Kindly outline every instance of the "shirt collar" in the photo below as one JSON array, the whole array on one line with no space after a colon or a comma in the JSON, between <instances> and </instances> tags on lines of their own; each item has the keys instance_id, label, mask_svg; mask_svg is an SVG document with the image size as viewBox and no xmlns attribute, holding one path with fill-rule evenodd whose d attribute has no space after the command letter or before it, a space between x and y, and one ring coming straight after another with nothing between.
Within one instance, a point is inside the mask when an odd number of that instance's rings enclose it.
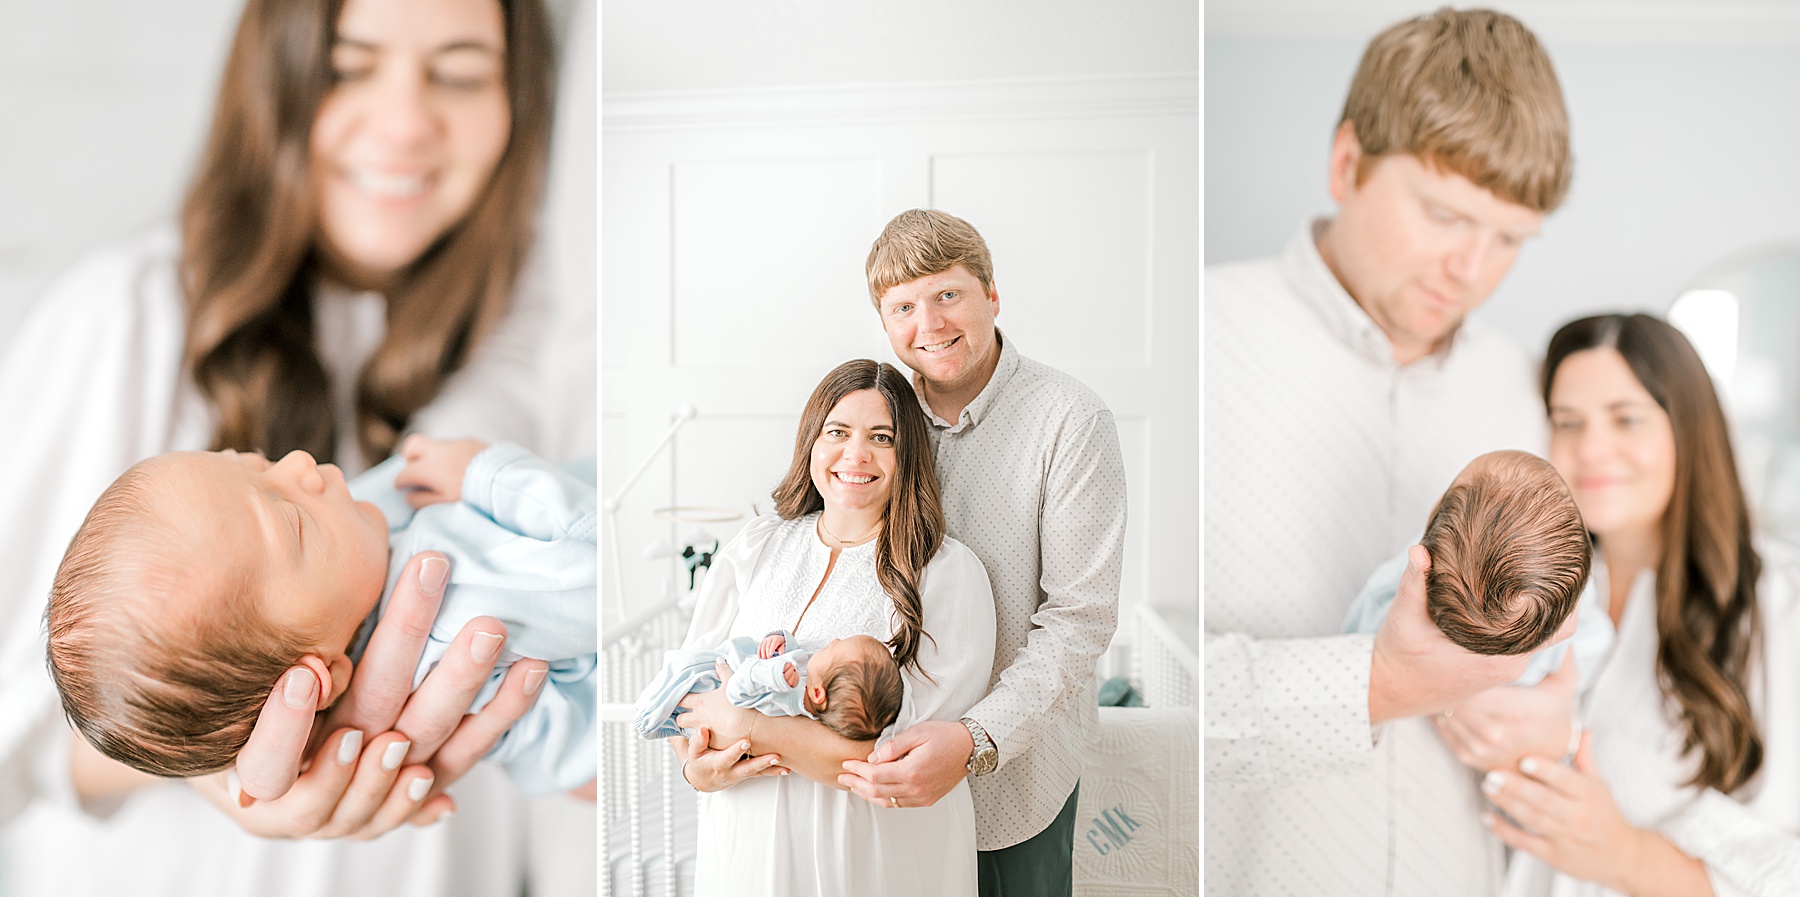
<instances>
[{"instance_id":1,"label":"shirt collar","mask_svg":"<svg viewBox=\"0 0 1800 897\"><path fill-rule=\"evenodd\" d=\"M1332 336L1374 364L1395 369L1392 345L1388 337L1344 288L1318 252L1316 236L1329 222L1328 218L1308 220L1285 248L1280 258L1281 272L1296 295L1316 314ZM1432 353L1413 364L1441 365L1462 339L1463 328L1461 324Z\"/></svg>"},{"instance_id":2,"label":"shirt collar","mask_svg":"<svg viewBox=\"0 0 1800 897\"><path fill-rule=\"evenodd\" d=\"M913 383L917 398L930 424L954 433L980 422L992 407L999 393L1018 369L1020 358L1014 346L1004 338L1003 333L996 328L995 339L1000 351L1000 356L995 369L984 387L978 394L962 411L954 425L938 416L926 401L923 378L915 372Z\"/></svg>"}]
</instances>

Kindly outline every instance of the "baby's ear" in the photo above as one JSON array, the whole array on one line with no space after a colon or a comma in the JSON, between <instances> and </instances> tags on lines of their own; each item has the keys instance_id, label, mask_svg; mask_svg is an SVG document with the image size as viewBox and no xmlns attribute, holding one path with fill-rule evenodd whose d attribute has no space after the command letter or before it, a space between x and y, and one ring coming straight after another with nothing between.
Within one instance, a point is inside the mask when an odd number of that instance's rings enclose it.
<instances>
[{"instance_id":1,"label":"baby's ear","mask_svg":"<svg viewBox=\"0 0 1800 897\"><path fill-rule=\"evenodd\" d=\"M311 670L318 679L321 685L317 710L323 710L335 703L349 687L353 665L347 655L339 654L328 662L316 654L308 654L299 659L299 664Z\"/></svg>"},{"instance_id":2,"label":"baby's ear","mask_svg":"<svg viewBox=\"0 0 1800 897\"><path fill-rule=\"evenodd\" d=\"M806 689L806 694L808 699L814 706L820 710L825 709L827 705L826 696L826 690L822 684L809 683Z\"/></svg>"}]
</instances>

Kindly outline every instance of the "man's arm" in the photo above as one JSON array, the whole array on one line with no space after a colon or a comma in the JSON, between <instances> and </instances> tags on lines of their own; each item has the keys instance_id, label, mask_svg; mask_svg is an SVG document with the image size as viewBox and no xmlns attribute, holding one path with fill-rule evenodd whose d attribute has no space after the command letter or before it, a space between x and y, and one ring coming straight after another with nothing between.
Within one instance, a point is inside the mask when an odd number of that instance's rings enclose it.
<instances>
[{"instance_id":1,"label":"man's arm","mask_svg":"<svg viewBox=\"0 0 1800 897\"><path fill-rule=\"evenodd\" d=\"M965 714L986 732L998 751L1000 766L1026 752L1044 726L1058 724L1050 711L1062 701L1092 699L1086 692L1098 656L1105 651L1115 631L1126 519L1125 477L1115 425L1110 413L1102 409L1058 442L1047 479L1039 522L1040 587L1046 597L1031 618L1033 629L992 691ZM957 722L925 720L902 731L863 762L847 762L842 782L863 798L886 806L891 798L904 807L931 805L944 796L964 777L973 746L970 732Z\"/></svg>"},{"instance_id":2,"label":"man's arm","mask_svg":"<svg viewBox=\"0 0 1800 897\"><path fill-rule=\"evenodd\" d=\"M1039 520L1040 587L1045 599L1031 618L1033 631L988 695L966 714L984 729L998 749L1000 766L1028 750L1043 726L1056 724L1050 709L1088 687L1098 657L1106 650L1116 630L1127 513L1124 466L1113 416L1103 409L1056 443Z\"/></svg>"},{"instance_id":3,"label":"man's arm","mask_svg":"<svg viewBox=\"0 0 1800 897\"><path fill-rule=\"evenodd\" d=\"M1517 679L1530 655L1511 657L1476 655L1450 642L1426 615L1424 595L1429 556L1421 546L1413 546L1394 601L1378 633L1308 638L1259 640L1240 634L1207 634L1205 644L1205 692L1206 777L1210 781L1264 783L1345 772L1370 761L1375 726L1390 720L1439 712L1478 692Z\"/></svg>"}]
</instances>

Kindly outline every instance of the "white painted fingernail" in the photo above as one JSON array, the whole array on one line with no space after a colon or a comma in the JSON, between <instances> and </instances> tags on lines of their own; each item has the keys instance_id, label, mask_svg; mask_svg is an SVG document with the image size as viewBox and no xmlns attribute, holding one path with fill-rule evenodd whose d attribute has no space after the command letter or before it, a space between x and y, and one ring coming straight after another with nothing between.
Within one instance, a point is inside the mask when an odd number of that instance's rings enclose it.
<instances>
[{"instance_id":1,"label":"white painted fingernail","mask_svg":"<svg viewBox=\"0 0 1800 897\"><path fill-rule=\"evenodd\" d=\"M358 730L352 730L341 740L337 755L338 762L342 765L348 766L355 761L359 754L362 742L362 733Z\"/></svg>"},{"instance_id":2,"label":"white painted fingernail","mask_svg":"<svg viewBox=\"0 0 1800 897\"><path fill-rule=\"evenodd\" d=\"M398 768L404 759L411 744L407 741L393 742L385 749L381 764L382 768L387 771L392 771Z\"/></svg>"},{"instance_id":3,"label":"white painted fingernail","mask_svg":"<svg viewBox=\"0 0 1800 897\"><path fill-rule=\"evenodd\" d=\"M409 784L407 792L409 799L416 802L422 800L432 785L433 777L428 776L415 779Z\"/></svg>"},{"instance_id":4,"label":"white painted fingernail","mask_svg":"<svg viewBox=\"0 0 1800 897\"><path fill-rule=\"evenodd\" d=\"M283 684L283 701L290 709L310 709L314 704L314 686L317 680L309 670L294 670L288 673Z\"/></svg>"},{"instance_id":5,"label":"white painted fingernail","mask_svg":"<svg viewBox=\"0 0 1800 897\"><path fill-rule=\"evenodd\" d=\"M438 595L441 591L447 578L449 567L448 561L438 557L430 557L421 562L419 570L419 581L422 592L429 597Z\"/></svg>"},{"instance_id":6,"label":"white painted fingernail","mask_svg":"<svg viewBox=\"0 0 1800 897\"><path fill-rule=\"evenodd\" d=\"M484 663L492 661L497 654L503 637L498 634L486 632L477 632L472 640L470 649L472 658L477 662Z\"/></svg>"},{"instance_id":7,"label":"white painted fingernail","mask_svg":"<svg viewBox=\"0 0 1800 897\"><path fill-rule=\"evenodd\" d=\"M527 671L524 681L524 690L527 695L535 695L541 686L547 674L547 670L534 670Z\"/></svg>"},{"instance_id":8,"label":"white painted fingernail","mask_svg":"<svg viewBox=\"0 0 1800 897\"><path fill-rule=\"evenodd\" d=\"M1504 785L1506 781L1506 777L1498 771L1490 771L1484 779L1481 787L1483 791L1491 795L1497 793Z\"/></svg>"},{"instance_id":9,"label":"white painted fingernail","mask_svg":"<svg viewBox=\"0 0 1800 897\"><path fill-rule=\"evenodd\" d=\"M1523 772L1530 773L1535 773L1538 769L1538 764L1536 760L1528 757L1520 761L1519 767Z\"/></svg>"},{"instance_id":10,"label":"white painted fingernail","mask_svg":"<svg viewBox=\"0 0 1800 897\"><path fill-rule=\"evenodd\" d=\"M446 810L437 817L433 824L444 822L456 814L452 808L451 810Z\"/></svg>"}]
</instances>

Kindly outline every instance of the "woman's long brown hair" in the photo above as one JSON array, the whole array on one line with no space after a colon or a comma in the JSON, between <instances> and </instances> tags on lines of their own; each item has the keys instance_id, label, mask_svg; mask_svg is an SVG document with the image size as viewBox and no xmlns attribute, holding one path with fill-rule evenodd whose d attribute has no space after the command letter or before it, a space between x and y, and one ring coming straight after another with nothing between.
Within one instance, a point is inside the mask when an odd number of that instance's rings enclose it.
<instances>
[{"instance_id":1,"label":"woman's long brown hair","mask_svg":"<svg viewBox=\"0 0 1800 897\"><path fill-rule=\"evenodd\" d=\"M889 643L897 663L925 673L916 659L924 632L920 581L926 567L944 541L946 527L925 416L907 379L890 365L864 359L847 362L833 369L817 386L808 401L796 436L794 455L788 473L772 495L778 516L791 520L822 509L824 502L811 477L811 451L831 410L849 393L873 388L882 396L894 425L895 474L877 543L876 569L879 582L894 604L898 625Z\"/></svg>"},{"instance_id":2,"label":"woman's long brown hair","mask_svg":"<svg viewBox=\"0 0 1800 897\"><path fill-rule=\"evenodd\" d=\"M1691 784L1730 793L1751 779L1762 765L1763 743L1745 688L1752 648L1761 641L1756 592L1761 563L1752 545L1749 512L1737 472L1725 418L1705 366L1687 339L1672 326L1653 316L1635 314L1588 317L1565 325L1550 341L1542 378L1546 408L1558 366L1572 353L1598 348L1614 348L1669 418L1675 444L1675 472L1672 496L1662 520L1662 557L1656 579L1659 678L1664 693L1676 701L1685 730L1684 751L1701 750L1701 763Z\"/></svg>"},{"instance_id":3,"label":"woman's long brown hair","mask_svg":"<svg viewBox=\"0 0 1800 897\"><path fill-rule=\"evenodd\" d=\"M185 362L200 392L219 414L212 447L260 451L273 458L300 448L323 460L334 458L337 438L327 376L314 341L312 301L319 269L315 240L320 220L309 175L309 137L318 109L333 85L330 56L342 0L250 0L235 34L203 158L183 206L181 275L186 302ZM445 381L503 316L531 245L550 132L554 83L551 25L539 0L499 0L505 24L504 79L512 119L508 142L492 176L465 217L400 274L386 294L388 332L360 376L356 391L357 441L370 463L388 456L411 416L436 396Z\"/></svg>"}]
</instances>

